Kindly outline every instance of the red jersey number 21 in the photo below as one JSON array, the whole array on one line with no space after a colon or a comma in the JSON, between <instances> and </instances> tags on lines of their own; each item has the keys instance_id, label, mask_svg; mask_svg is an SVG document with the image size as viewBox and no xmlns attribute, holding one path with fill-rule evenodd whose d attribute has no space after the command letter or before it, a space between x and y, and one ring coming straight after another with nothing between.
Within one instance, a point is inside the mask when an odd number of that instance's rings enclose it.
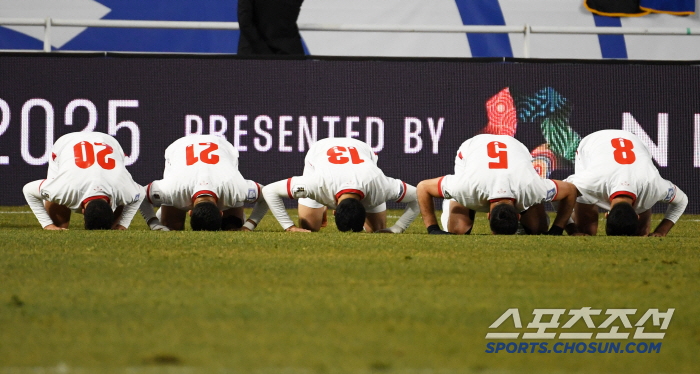
<instances>
[{"instance_id":1,"label":"red jersey number 21","mask_svg":"<svg viewBox=\"0 0 700 374\"><path fill-rule=\"evenodd\" d=\"M357 150L355 147L348 147L348 148L341 146L336 146L328 149L327 154L329 156L328 161L333 164L345 164L350 161L354 164L360 164L366 161L361 159ZM346 155L349 154L349 157Z\"/></svg>"},{"instance_id":2,"label":"red jersey number 21","mask_svg":"<svg viewBox=\"0 0 700 374\"><path fill-rule=\"evenodd\" d=\"M498 159L498 162L488 162L489 169L508 169L508 161L506 148L506 144L494 141L487 144L487 153L488 157L494 159Z\"/></svg>"},{"instance_id":3,"label":"red jersey number 21","mask_svg":"<svg viewBox=\"0 0 700 374\"><path fill-rule=\"evenodd\" d=\"M192 144L186 147L186 162L187 166L193 165L199 161L208 164L217 164L219 161L219 156L215 154L210 154L218 149L218 145L214 143L199 143L199 145L206 146L208 145L208 147L204 149L199 153L199 157L195 156L194 147L195 144Z\"/></svg>"}]
</instances>

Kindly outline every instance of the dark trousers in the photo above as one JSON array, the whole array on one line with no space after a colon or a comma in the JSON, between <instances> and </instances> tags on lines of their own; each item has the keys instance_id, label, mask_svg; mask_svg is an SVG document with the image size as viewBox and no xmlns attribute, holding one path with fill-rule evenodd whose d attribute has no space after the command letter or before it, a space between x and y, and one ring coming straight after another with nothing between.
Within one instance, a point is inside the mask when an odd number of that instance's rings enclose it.
<instances>
[{"instance_id":1,"label":"dark trousers","mask_svg":"<svg viewBox=\"0 0 700 374\"><path fill-rule=\"evenodd\" d=\"M299 31L296 23L303 0L238 0L238 20L240 27L240 36L238 48L238 55L270 55L274 54L291 55L303 55L304 52Z\"/></svg>"}]
</instances>

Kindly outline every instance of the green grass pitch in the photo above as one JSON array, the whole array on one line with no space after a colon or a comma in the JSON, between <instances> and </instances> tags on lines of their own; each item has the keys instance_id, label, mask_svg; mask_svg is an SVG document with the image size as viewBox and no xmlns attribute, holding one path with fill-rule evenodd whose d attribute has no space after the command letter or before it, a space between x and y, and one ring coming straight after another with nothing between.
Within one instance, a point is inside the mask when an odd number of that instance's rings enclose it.
<instances>
[{"instance_id":1,"label":"green grass pitch","mask_svg":"<svg viewBox=\"0 0 700 374\"><path fill-rule=\"evenodd\" d=\"M666 238L551 237L491 237L485 217L479 214L473 236L427 236L419 217L404 235L339 234L332 221L320 234L285 234L269 212L255 233L150 232L138 215L127 232L83 232L81 215L74 215L71 231L43 232L27 207L0 207L0 373L178 372L287 373L547 373L589 372L593 373L700 372L700 217L685 215ZM534 308L638 309L633 325L648 308L676 308L659 353L486 353L488 327L509 308L518 308L524 328L515 330L511 319L495 331L535 332L527 327ZM553 331L605 332L609 329L587 329L581 320L574 329ZM597 327L608 316L593 316ZM390 225L401 212L390 211ZM646 331L655 330L649 320Z\"/></svg>"}]
</instances>

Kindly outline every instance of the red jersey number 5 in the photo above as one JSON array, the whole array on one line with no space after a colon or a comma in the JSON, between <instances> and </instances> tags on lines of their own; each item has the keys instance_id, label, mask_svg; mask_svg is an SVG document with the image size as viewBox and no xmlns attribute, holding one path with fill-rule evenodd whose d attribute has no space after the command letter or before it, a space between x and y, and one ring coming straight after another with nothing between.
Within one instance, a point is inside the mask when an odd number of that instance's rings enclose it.
<instances>
[{"instance_id":1,"label":"red jersey number 5","mask_svg":"<svg viewBox=\"0 0 700 374\"><path fill-rule=\"evenodd\" d=\"M487 144L487 154L489 158L494 158L498 159L498 162L488 162L489 169L508 169L508 161L507 157L506 144L499 142L495 141Z\"/></svg>"},{"instance_id":2,"label":"red jersey number 5","mask_svg":"<svg viewBox=\"0 0 700 374\"><path fill-rule=\"evenodd\" d=\"M73 145L75 165L82 169L86 169L93 165L96 161L101 168L108 170L113 170L116 164L115 160L111 158L107 158L108 156L113 154L113 148L107 144L101 143L92 143L83 141ZM104 148L95 154L95 150L94 146L103 146Z\"/></svg>"},{"instance_id":3,"label":"red jersey number 5","mask_svg":"<svg viewBox=\"0 0 700 374\"><path fill-rule=\"evenodd\" d=\"M354 164L360 164L366 161L361 159L357 150L355 147L348 147L348 148L341 146L336 146L328 149L327 154L329 157L328 161L333 164L345 164L350 161ZM346 156L346 151L349 155L349 157Z\"/></svg>"},{"instance_id":4,"label":"red jersey number 5","mask_svg":"<svg viewBox=\"0 0 700 374\"><path fill-rule=\"evenodd\" d=\"M195 144L192 144L186 147L186 165L189 166L194 164L200 161L207 164L217 164L219 161L219 156L215 154L210 154L218 149L218 145L214 143L199 143L199 145L205 146L209 146L200 152L199 157L195 156L194 149Z\"/></svg>"}]
</instances>

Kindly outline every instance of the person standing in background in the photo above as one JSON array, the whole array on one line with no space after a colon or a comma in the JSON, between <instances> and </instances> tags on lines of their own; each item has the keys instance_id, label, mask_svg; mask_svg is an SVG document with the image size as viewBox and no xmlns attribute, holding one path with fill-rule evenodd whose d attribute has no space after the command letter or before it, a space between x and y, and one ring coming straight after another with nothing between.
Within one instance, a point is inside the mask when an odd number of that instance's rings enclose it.
<instances>
[{"instance_id":1,"label":"person standing in background","mask_svg":"<svg viewBox=\"0 0 700 374\"><path fill-rule=\"evenodd\" d=\"M303 0L238 0L238 20L240 28L240 36L238 50L238 55L304 55L304 50L298 28L296 23Z\"/></svg>"}]
</instances>

